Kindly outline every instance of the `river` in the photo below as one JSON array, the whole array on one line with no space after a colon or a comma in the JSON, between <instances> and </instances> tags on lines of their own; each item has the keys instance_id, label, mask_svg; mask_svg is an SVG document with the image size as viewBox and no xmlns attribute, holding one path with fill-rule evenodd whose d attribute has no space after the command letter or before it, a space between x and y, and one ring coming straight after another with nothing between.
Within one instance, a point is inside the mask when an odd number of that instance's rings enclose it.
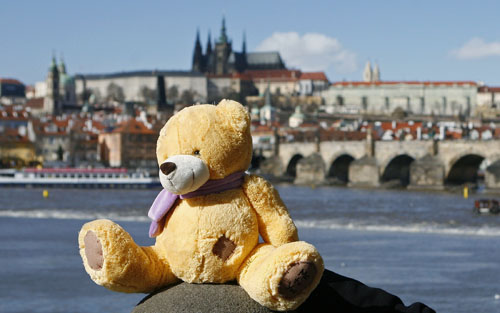
<instances>
[{"instance_id":1,"label":"river","mask_svg":"<svg viewBox=\"0 0 500 313\"><path fill-rule=\"evenodd\" d=\"M479 216L471 211L476 194L465 200L458 194L435 192L416 192L396 190L372 190L324 187L314 189L290 185L277 185L278 189L298 227L300 238L315 244L324 258L326 268L361 281L368 285L384 289L400 297L408 305L417 301L425 303L439 312L500 312L500 273L498 269L500 261L500 216ZM0 312L129 312L144 295L114 293L94 284L85 273L78 253L77 232L84 222L97 218L108 218L118 222L131 233L139 244L148 245L154 243L147 235L149 225L146 213L159 190L103 190L81 189L49 189L49 198L42 198L42 189L0 188Z\"/></svg>"}]
</instances>

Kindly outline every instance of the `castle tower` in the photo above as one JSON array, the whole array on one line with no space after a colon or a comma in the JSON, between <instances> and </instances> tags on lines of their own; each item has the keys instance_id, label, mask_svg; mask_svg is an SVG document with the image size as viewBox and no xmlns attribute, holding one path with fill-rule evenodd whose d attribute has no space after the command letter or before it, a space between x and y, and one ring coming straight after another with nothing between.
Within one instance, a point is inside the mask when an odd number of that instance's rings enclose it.
<instances>
[{"instance_id":1,"label":"castle tower","mask_svg":"<svg viewBox=\"0 0 500 313\"><path fill-rule=\"evenodd\" d=\"M372 81L375 82L379 82L380 80L380 70L378 64L376 63L374 67L372 78Z\"/></svg>"},{"instance_id":2,"label":"castle tower","mask_svg":"<svg viewBox=\"0 0 500 313\"><path fill-rule=\"evenodd\" d=\"M368 61L367 60L363 74L363 81L366 82L371 82L372 80L373 74L370 62Z\"/></svg>"},{"instance_id":3,"label":"castle tower","mask_svg":"<svg viewBox=\"0 0 500 313\"><path fill-rule=\"evenodd\" d=\"M229 40L226 33L225 19L223 16L222 22L221 33L219 38L215 45L215 74L219 75L228 73L228 66L227 61L229 56L232 51L232 44Z\"/></svg>"},{"instance_id":4,"label":"castle tower","mask_svg":"<svg viewBox=\"0 0 500 313\"><path fill-rule=\"evenodd\" d=\"M203 57L201 44L199 36L199 30L197 30L194 52L193 51L192 71L199 72L203 72Z\"/></svg>"}]
</instances>

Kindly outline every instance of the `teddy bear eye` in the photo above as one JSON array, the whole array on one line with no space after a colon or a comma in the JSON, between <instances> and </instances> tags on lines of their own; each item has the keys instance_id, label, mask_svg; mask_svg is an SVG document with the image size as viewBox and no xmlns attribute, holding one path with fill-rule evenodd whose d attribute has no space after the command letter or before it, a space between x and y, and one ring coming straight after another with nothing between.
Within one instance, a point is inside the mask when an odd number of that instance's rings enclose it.
<instances>
[{"instance_id":1,"label":"teddy bear eye","mask_svg":"<svg viewBox=\"0 0 500 313\"><path fill-rule=\"evenodd\" d=\"M196 150L192 153L195 155L200 155L200 150Z\"/></svg>"}]
</instances>

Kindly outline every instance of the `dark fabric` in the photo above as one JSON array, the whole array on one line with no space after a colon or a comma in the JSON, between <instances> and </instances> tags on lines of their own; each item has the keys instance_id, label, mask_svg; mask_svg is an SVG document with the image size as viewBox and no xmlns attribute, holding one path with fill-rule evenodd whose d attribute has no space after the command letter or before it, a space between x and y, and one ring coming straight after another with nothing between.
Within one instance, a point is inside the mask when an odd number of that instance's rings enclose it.
<instances>
[{"instance_id":1,"label":"dark fabric","mask_svg":"<svg viewBox=\"0 0 500 313\"><path fill-rule=\"evenodd\" d=\"M406 307L399 298L386 292L381 289L368 287L360 282L337 274L326 269L319 285L305 302L296 310L291 312L312 313L318 312L339 313L436 313L432 309L421 303L415 303ZM192 284L181 282L151 294L145 298L134 308L133 313L152 313L209 312L228 313L239 312L273 312L251 299L245 291L235 283L217 284Z\"/></svg>"},{"instance_id":2,"label":"dark fabric","mask_svg":"<svg viewBox=\"0 0 500 313\"><path fill-rule=\"evenodd\" d=\"M422 303L417 302L407 307L402 303L401 299L381 289L369 287L360 282L350 278L342 276L326 269L319 284L304 304L299 307L295 312L311 312L356 313L435 313L435 311Z\"/></svg>"}]
</instances>

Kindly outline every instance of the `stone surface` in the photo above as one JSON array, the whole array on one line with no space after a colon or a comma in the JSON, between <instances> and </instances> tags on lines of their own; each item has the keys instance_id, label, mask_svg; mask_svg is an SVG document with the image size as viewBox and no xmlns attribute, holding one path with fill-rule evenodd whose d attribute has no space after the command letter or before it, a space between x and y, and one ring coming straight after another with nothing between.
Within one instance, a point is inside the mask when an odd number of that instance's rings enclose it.
<instances>
[{"instance_id":1,"label":"stone surface","mask_svg":"<svg viewBox=\"0 0 500 313\"><path fill-rule=\"evenodd\" d=\"M284 168L279 157L275 156L273 156L261 161L259 169L260 169L260 173L264 175L271 175L275 177L279 177L283 175L284 171Z\"/></svg>"},{"instance_id":2,"label":"stone surface","mask_svg":"<svg viewBox=\"0 0 500 313\"><path fill-rule=\"evenodd\" d=\"M324 184L325 180L326 171L324 162L319 154L313 154L309 156L298 161L296 169L296 177L294 181L295 184Z\"/></svg>"},{"instance_id":3,"label":"stone surface","mask_svg":"<svg viewBox=\"0 0 500 313\"><path fill-rule=\"evenodd\" d=\"M407 187L410 189L425 189L440 190L444 189L445 172L445 167L437 157L428 154L422 158L415 160L410 166L410 185Z\"/></svg>"},{"instance_id":4,"label":"stone surface","mask_svg":"<svg viewBox=\"0 0 500 313\"><path fill-rule=\"evenodd\" d=\"M380 184L379 167L377 161L374 157L365 156L357 160L352 161L349 167L349 182L348 186L357 187L378 187Z\"/></svg>"},{"instance_id":5,"label":"stone surface","mask_svg":"<svg viewBox=\"0 0 500 313\"><path fill-rule=\"evenodd\" d=\"M485 172L485 182L486 188L490 191L500 191L500 159L489 166L487 168Z\"/></svg>"},{"instance_id":6,"label":"stone surface","mask_svg":"<svg viewBox=\"0 0 500 313\"><path fill-rule=\"evenodd\" d=\"M152 294L143 299L134 309L131 313L151 313L210 312L226 313L241 312L253 312L257 313L264 312L274 312L253 301L238 284L198 284L180 283ZM300 312L304 313L317 312L344 313L358 312L411 313L435 313L435 311L418 302L406 307L399 298L380 289L369 287L355 280L337 274L326 269L320 283L307 300L297 310L288 312Z\"/></svg>"}]
</instances>

